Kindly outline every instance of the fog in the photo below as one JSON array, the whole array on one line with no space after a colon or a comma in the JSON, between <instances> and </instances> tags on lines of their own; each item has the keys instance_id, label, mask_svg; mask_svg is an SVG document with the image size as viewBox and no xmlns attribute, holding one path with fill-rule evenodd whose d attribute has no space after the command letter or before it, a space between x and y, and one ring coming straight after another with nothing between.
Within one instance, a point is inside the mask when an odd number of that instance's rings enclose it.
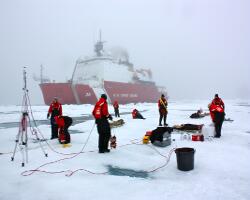
<instances>
[{"instance_id":1,"label":"fog","mask_svg":"<svg viewBox=\"0 0 250 200\"><path fill-rule=\"evenodd\" d=\"M250 53L250 1L246 0L128 0L70 0L59 0L55 1L47 0L0 0L0 65L1 69L0 78L0 89L1 95L0 104L20 104L22 97L23 77L22 70L25 65L27 69L29 94L32 104L43 104L42 94L38 85L33 79L34 73L39 77L41 63L45 69L44 73L53 80L64 81L71 78L76 59L81 56L93 54L93 45L98 39L99 30L102 29L102 37L105 42L105 48L122 47L129 52L130 61L134 64L135 68L152 68L154 82L167 88L169 99L211 99L217 92L223 99L250 98Z\"/></svg>"}]
</instances>

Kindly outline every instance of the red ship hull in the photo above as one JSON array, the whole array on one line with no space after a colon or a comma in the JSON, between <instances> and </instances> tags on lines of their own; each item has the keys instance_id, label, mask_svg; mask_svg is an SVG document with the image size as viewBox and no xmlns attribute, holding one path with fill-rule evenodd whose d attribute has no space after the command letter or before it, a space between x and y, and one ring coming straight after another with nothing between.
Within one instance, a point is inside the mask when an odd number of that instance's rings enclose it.
<instances>
[{"instance_id":1,"label":"red ship hull","mask_svg":"<svg viewBox=\"0 0 250 200\"><path fill-rule=\"evenodd\" d=\"M70 83L42 83L41 85L40 83L40 88L41 88L45 104L48 105L50 105L54 97L58 97L61 103L62 102L64 104L76 104L76 102Z\"/></svg>"},{"instance_id":2,"label":"red ship hull","mask_svg":"<svg viewBox=\"0 0 250 200\"><path fill-rule=\"evenodd\" d=\"M118 82L104 81L104 87L107 92L107 93L110 98L111 102L114 102L116 99L119 103L124 104L130 103L147 102L156 102L160 95L156 86L154 85L135 83L124 83Z\"/></svg>"},{"instance_id":3,"label":"red ship hull","mask_svg":"<svg viewBox=\"0 0 250 200\"><path fill-rule=\"evenodd\" d=\"M136 83L125 83L108 81L104 81L104 87L111 103L117 101L122 104L144 102L156 102L160 95L160 94L157 88L154 84ZM95 104L98 99L95 94L93 89L90 86L82 84L78 84L74 86L75 96L71 83L44 83L40 85L42 91L45 104L48 105L50 104L54 97L58 97L60 102L63 104Z\"/></svg>"}]
</instances>

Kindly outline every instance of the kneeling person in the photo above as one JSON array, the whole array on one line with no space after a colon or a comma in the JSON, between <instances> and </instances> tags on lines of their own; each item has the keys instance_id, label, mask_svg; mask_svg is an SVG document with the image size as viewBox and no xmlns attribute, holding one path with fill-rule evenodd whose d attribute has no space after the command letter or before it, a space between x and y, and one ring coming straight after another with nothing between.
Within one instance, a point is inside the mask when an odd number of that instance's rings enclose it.
<instances>
[{"instance_id":1,"label":"kneeling person","mask_svg":"<svg viewBox=\"0 0 250 200\"><path fill-rule=\"evenodd\" d=\"M70 135L68 131L68 129L71 125L73 121L71 117L65 116L56 116L55 119L55 121L58 126L58 137L59 143L63 144L67 144L70 143L71 140Z\"/></svg>"},{"instance_id":2,"label":"kneeling person","mask_svg":"<svg viewBox=\"0 0 250 200\"><path fill-rule=\"evenodd\" d=\"M143 117L140 112L136 109L135 108L132 112L132 118L135 119L147 119Z\"/></svg>"}]
</instances>

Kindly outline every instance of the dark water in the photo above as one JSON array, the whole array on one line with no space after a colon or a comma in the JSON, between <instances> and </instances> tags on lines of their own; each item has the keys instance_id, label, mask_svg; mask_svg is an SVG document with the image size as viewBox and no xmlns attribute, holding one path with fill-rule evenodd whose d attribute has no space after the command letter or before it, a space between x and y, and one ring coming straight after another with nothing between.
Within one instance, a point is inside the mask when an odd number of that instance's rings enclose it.
<instances>
[{"instance_id":1,"label":"dark water","mask_svg":"<svg viewBox=\"0 0 250 200\"><path fill-rule=\"evenodd\" d=\"M16 114L21 112L19 111L12 111L8 112L0 112L0 114Z\"/></svg>"},{"instance_id":2,"label":"dark water","mask_svg":"<svg viewBox=\"0 0 250 200\"><path fill-rule=\"evenodd\" d=\"M72 116L73 121L73 125L84 122L85 121L93 119L93 118L90 114L89 116L73 117ZM20 122L8 122L4 123L0 123L0 128L12 128L19 127ZM50 121L49 119L47 120L38 120L32 121L29 123L33 126L46 125L50 125Z\"/></svg>"},{"instance_id":3,"label":"dark water","mask_svg":"<svg viewBox=\"0 0 250 200\"><path fill-rule=\"evenodd\" d=\"M239 103L235 106L248 107L250 107L250 104L246 103Z\"/></svg>"},{"instance_id":4,"label":"dark water","mask_svg":"<svg viewBox=\"0 0 250 200\"><path fill-rule=\"evenodd\" d=\"M145 171L139 171L131 169L122 168L116 167L109 165L106 167L108 168L108 172L110 175L121 176L126 176L140 178L147 178L149 177L149 173Z\"/></svg>"},{"instance_id":5,"label":"dark water","mask_svg":"<svg viewBox=\"0 0 250 200\"><path fill-rule=\"evenodd\" d=\"M94 119L92 115L87 115L89 116L84 115L86 116L74 117L72 117L73 121L73 124L71 125L76 125L76 124L84 122L89 120L93 120ZM19 127L20 122L7 122L3 123L0 123L0 128L14 128ZM31 125L34 126L46 125L50 125L50 121L49 119L47 120L39 120L31 121ZM122 115L130 114L130 112L124 112L122 113L119 114ZM144 112L143 110L142 112ZM18 111L17 113L19 113ZM77 132L76 130L75 132Z\"/></svg>"}]
</instances>

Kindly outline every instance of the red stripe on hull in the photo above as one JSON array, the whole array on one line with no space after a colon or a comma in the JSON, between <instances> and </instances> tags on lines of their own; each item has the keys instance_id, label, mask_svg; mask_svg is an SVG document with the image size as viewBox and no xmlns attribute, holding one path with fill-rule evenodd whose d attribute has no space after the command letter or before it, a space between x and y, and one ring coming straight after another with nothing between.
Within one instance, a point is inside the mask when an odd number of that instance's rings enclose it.
<instances>
[{"instance_id":1,"label":"red stripe on hull","mask_svg":"<svg viewBox=\"0 0 250 200\"><path fill-rule=\"evenodd\" d=\"M54 97L58 97L60 103L65 104L76 104L76 101L73 94L70 83L42 83L44 84L40 84L40 88L41 88L45 104L48 105L50 105Z\"/></svg>"},{"instance_id":2,"label":"red stripe on hull","mask_svg":"<svg viewBox=\"0 0 250 200\"><path fill-rule=\"evenodd\" d=\"M113 103L116 99L119 103L124 104L128 103L149 102L157 102L157 101L161 94L159 93L157 88L155 85L135 83L122 83L118 82L104 81L104 87L111 100Z\"/></svg>"}]
</instances>

